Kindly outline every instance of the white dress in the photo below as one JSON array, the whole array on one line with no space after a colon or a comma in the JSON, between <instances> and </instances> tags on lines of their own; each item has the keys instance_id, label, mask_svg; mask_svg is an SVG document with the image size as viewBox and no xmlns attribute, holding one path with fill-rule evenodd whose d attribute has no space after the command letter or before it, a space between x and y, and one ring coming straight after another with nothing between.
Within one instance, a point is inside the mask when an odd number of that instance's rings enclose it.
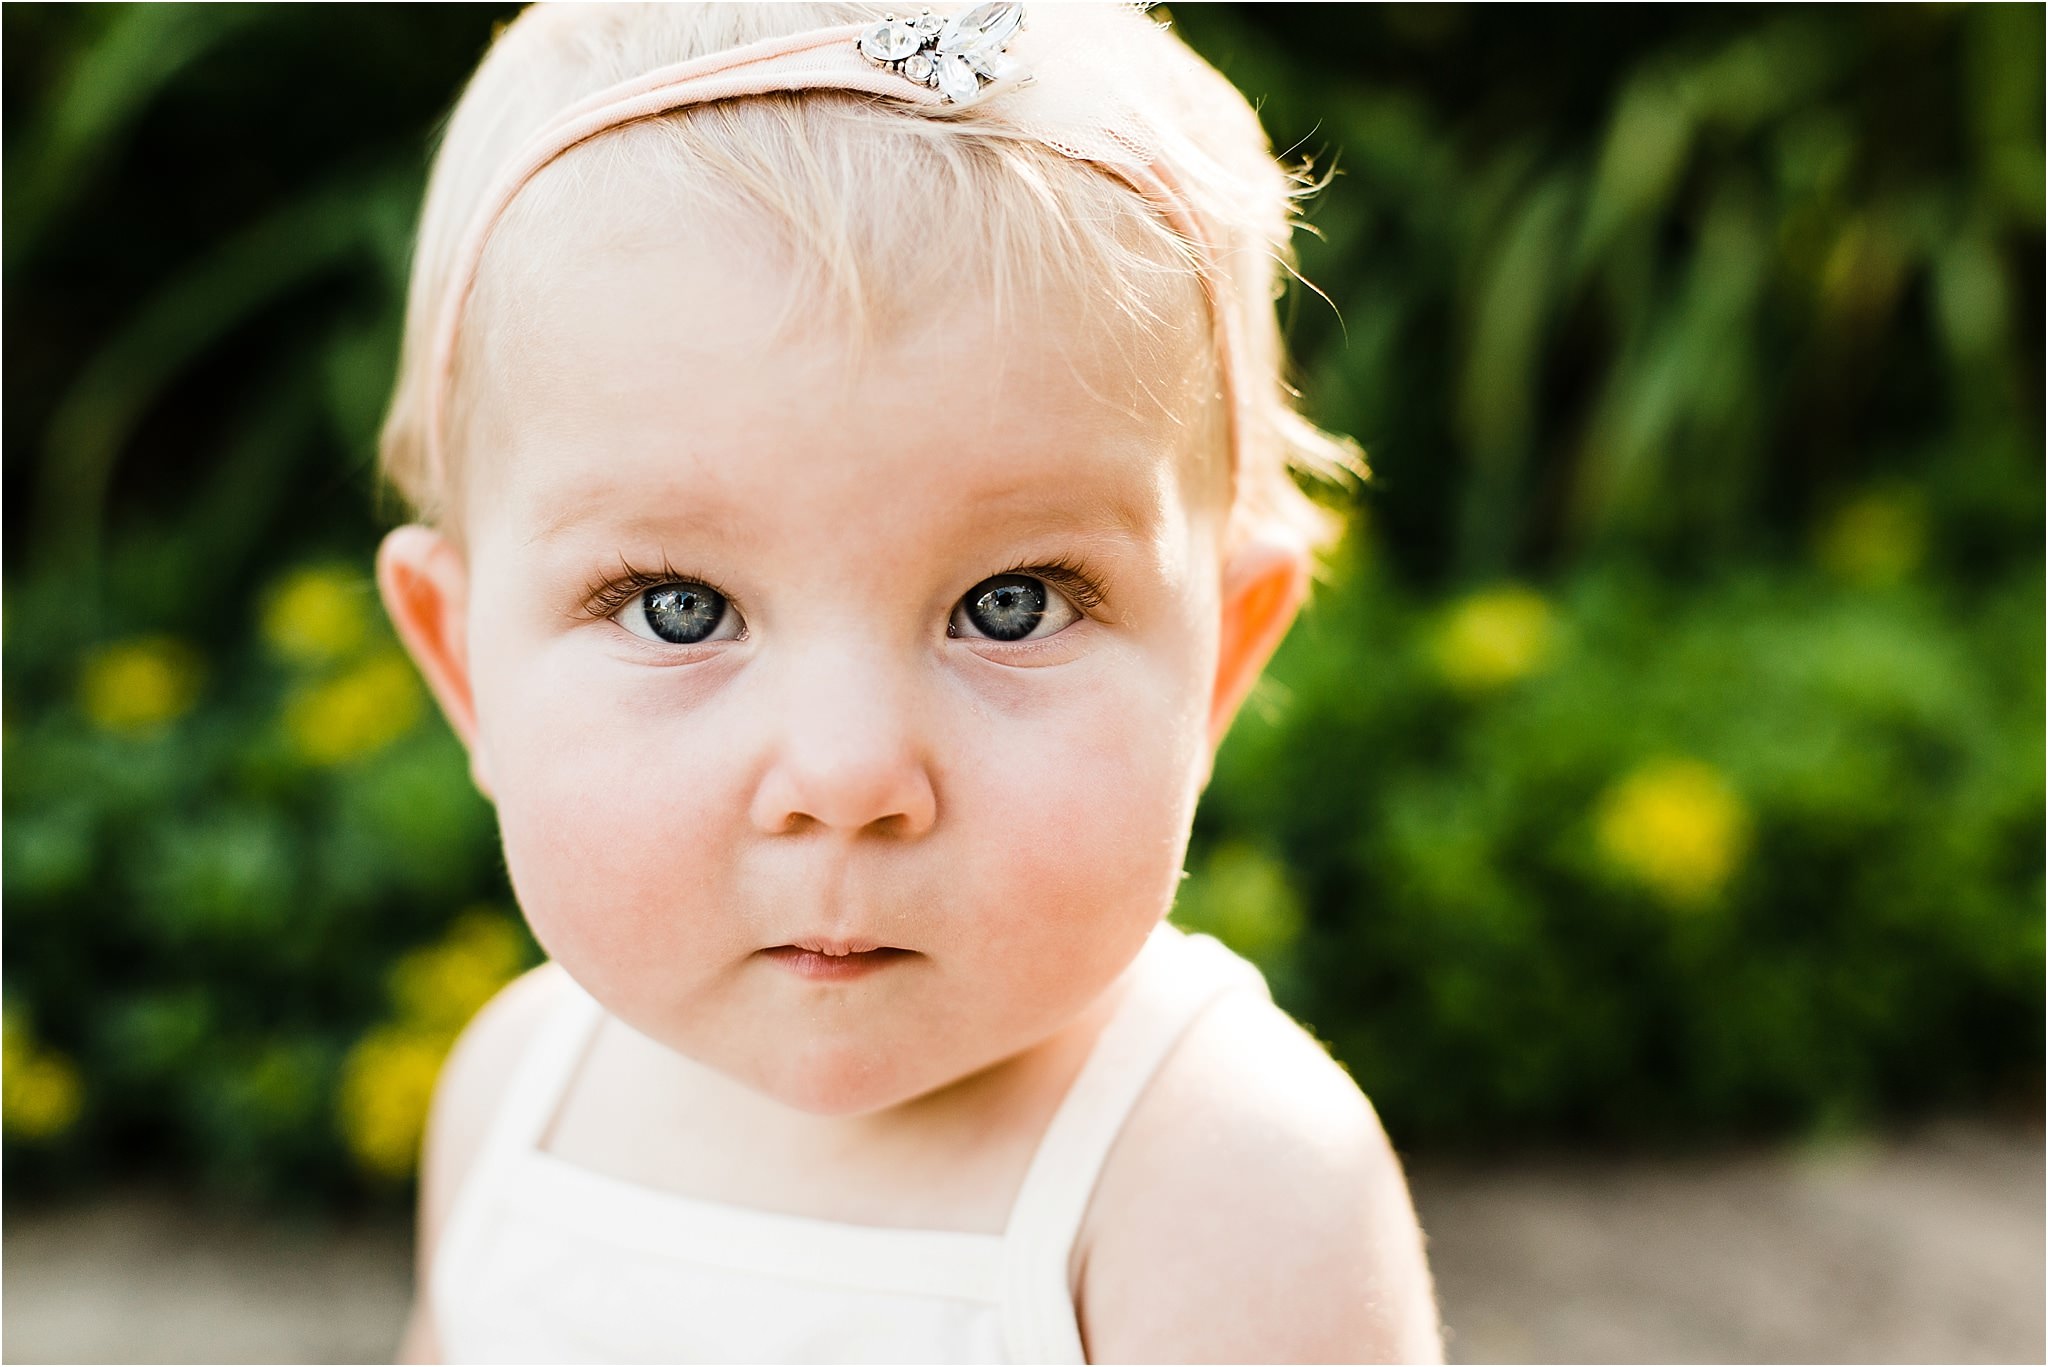
<instances>
[{"instance_id":1,"label":"white dress","mask_svg":"<svg viewBox=\"0 0 2048 1367\"><path fill-rule=\"evenodd\" d=\"M1069 1272L1071 1248L1104 1160L1137 1099L1174 1044L1209 1003L1230 990L1268 991L1260 971L1216 941L1162 924L1141 949L1130 990L1044 1131L1002 1235L876 1227L768 1212L661 1192L569 1164L537 1147L604 1014L580 989L540 1028L457 1200L430 1272L429 1295L447 1362L1084 1362Z\"/></svg>"}]
</instances>

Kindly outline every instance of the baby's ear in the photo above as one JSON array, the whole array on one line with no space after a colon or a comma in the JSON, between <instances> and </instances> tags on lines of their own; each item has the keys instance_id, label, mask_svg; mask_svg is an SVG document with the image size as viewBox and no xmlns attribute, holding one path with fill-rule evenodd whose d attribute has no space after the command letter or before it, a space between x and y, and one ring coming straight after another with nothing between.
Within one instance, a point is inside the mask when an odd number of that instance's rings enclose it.
<instances>
[{"instance_id":1,"label":"baby's ear","mask_svg":"<svg viewBox=\"0 0 2048 1367\"><path fill-rule=\"evenodd\" d=\"M1300 540L1275 532L1247 534L1227 556L1222 573L1221 627L1217 665L1209 722L1209 749L1212 757L1238 710L1288 630L1309 590L1311 556Z\"/></svg>"},{"instance_id":2,"label":"baby's ear","mask_svg":"<svg viewBox=\"0 0 2048 1367\"><path fill-rule=\"evenodd\" d=\"M424 525L412 524L396 528L385 537L377 556L377 581L387 613L451 725L469 753L473 780L488 798L491 794L488 776L478 744L466 627L468 573L461 551L442 534Z\"/></svg>"}]
</instances>

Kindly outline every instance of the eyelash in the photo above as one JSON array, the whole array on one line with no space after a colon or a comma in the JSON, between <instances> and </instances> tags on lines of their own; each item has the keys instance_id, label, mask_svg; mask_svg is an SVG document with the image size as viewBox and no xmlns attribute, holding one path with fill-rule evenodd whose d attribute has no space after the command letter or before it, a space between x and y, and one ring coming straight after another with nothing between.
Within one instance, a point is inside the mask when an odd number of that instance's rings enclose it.
<instances>
[{"instance_id":1,"label":"eyelash","mask_svg":"<svg viewBox=\"0 0 2048 1367\"><path fill-rule=\"evenodd\" d=\"M665 559L660 572L641 570L622 560L618 575L588 583L581 611L596 620L609 619L641 592L667 584L682 582L704 584L731 602L731 595L707 578L678 571ZM1013 575L1037 578L1064 592L1078 610L1091 613L1103 605L1102 577L1077 557L1063 555L1045 563L1017 566L986 577L991 578Z\"/></svg>"},{"instance_id":2,"label":"eyelash","mask_svg":"<svg viewBox=\"0 0 2048 1367\"><path fill-rule=\"evenodd\" d=\"M659 572L638 569L621 559L619 573L607 579L592 581L587 587L581 610L593 619L602 620L613 616L639 593L671 582L700 583L715 590L730 601L730 595L716 584L700 576L685 574L677 570L665 559Z\"/></svg>"},{"instance_id":3,"label":"eyelash","mask_svg":"<svg viewBox=\"0 0 2048 1367\"><path fill-rule=\"evenodd\" d=\"M1092 612L1103 605L1102 578L1077 557L1062 556L1041 564L1020 566L998 572L990 578L1012 575L1036 578L1061 590L1083 612Z\"/></svg>"}]
</instances>

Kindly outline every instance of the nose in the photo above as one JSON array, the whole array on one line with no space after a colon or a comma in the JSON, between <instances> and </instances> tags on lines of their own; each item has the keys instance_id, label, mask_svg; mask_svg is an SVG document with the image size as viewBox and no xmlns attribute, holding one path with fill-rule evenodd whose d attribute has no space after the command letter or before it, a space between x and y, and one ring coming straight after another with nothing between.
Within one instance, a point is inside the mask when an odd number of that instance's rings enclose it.
<instances>
[{"instance_id":1,"label":"nose","mask_svg":"<svg viewBox=\"0 0 2048 1367\"><path fill-rule=\"evenodd\" d=\"M786 834L816 828L916 837L930 830L937 816L937 798L910 687L874 660L814 659L793 663L786 687L777 691L771 755L754 794L750 816L756 828L766 834Z\"/></svg>"}]
</instances>

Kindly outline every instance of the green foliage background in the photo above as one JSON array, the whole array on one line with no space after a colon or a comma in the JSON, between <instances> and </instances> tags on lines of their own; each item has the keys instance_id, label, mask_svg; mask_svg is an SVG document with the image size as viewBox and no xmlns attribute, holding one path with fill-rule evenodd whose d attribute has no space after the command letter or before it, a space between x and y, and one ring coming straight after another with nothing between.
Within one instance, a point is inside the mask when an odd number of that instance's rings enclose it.
<instances>
[{"instance_id":1,"label":"green foliage background","mask_svg":"<svg viewBox=\"0 0 2048 1367\"><path fill-rule=\"evenodd\" d=\"M2031 7L1191 7L1173 12L1180 31L1257 101L1277 147L1336 171L1312 218L1289 324L1311 413L1366 444L1375 478L1351 494L1355 532L1220 759L1178 914L1260 957L1282 998L1348 1062L1404 1148L1597 1140L1668 1143L1830 1126L2035 1093L2042 1063L2042 11ZM368 564L381 524L371 471L430 133L504 8L165 5L6 8L5 819L7 1163L18 1193L149 1167L259 1198L329 1201L394 1193L433 1063L465 1011L534 952L513 923L490 815L377 621Z\"/></svg>"}]
</instances>

